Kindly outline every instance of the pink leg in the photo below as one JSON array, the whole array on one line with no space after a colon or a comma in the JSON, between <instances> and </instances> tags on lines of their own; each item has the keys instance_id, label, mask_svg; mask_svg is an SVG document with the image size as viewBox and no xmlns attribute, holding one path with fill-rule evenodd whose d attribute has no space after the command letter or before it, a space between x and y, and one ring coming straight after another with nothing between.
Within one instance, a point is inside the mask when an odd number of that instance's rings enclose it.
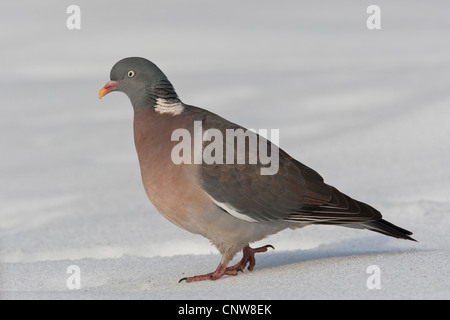
<instances>
[{"instance_id":1,"label":"pink leg","mask_svg":"<svg viewBox=\"0 0 450 320\"><path fill-rule=\"evenodd\" d=\"M261 252L266 252L268 248L270 248L274 249L275 248L271 245L267 245L257 248L251 248L248 244L247 246L243 248L243 257L240 262L239 262L235 265L227 268L227 271L243 271L248 263L249 263L248 270L252 271L256 263L254 255Z\"/></svg>"},{"instance_id":2,"label":"pink leg","mask_svg":"<svg viewBox=\"0 0 450 320\"><path fill-rule=\"evenodd\" d=\"M252 249L248 244L243 250L243 257L240 262L233 266L226 268L230 260L223 257L221 262L215 271L207 274L183 278L179 280L179 283L183 281L190 282L200 281L207 280L216 280L220 278L224 275L231 275L236 276L238 273L238 271L243 271L249 262L248 270L252 271L255 265L255 253L266 252L269 247L273 249L275 248L270 245Z\"/></svg>"},{"instance_id":3,"label":"pink leg","mask_svg":"<svg viewBox=\"0 0 450 320\"><path fill-rule=\"evenodd\" d=\"M179 280L179 283L183 281L186 281L187 283L191 282L207 280L216 280L220 278L224 275L232 275L234 276L238 274L238 270L228 270L228 268L226 268L227 264L220 263L216 270L213 272L207 274L189 277L186 277Z\"/></svg>"}]
</instances>

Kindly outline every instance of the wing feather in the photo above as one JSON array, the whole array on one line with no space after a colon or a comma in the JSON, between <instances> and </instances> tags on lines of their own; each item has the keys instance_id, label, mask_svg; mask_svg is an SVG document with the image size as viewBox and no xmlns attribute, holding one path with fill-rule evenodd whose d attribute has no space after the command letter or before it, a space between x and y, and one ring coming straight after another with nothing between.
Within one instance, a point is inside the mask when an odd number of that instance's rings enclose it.
<instances>
[{"instance_id":1,"label":"wing feather","mask_svg":"<svg viewBox=\"0 0 450 320\"><path fill-rule=\"evenodd\" d=\"M221 209L232 208L236 216L248 221L267 221L280 220L305 223L336 224L357 223L381 219L381 215L377 210L366 204L355 200L344 194L335 188L326 184L323 179L317 172L294 159L283 150L279 148L279 171L273 175L261 175L260 169L265 166L259 162L255 164L248 164L249 154L249 148L246 148L246 164L237 164L237 153L235 148L235 159L234 164L225 164L225 150L223 150L224 164L210 164L202 163L200 171L200 177L203 190L217 203L221 204ZM205 110L189 107L197 109L197 119L202 121L203 131L211 128L220 129L224 137L226 137L225 129L246 129ZM262 139L268 146L268 150L274 150L271 142L257 134L258 141Z\"/></svg>"}]
</instances>

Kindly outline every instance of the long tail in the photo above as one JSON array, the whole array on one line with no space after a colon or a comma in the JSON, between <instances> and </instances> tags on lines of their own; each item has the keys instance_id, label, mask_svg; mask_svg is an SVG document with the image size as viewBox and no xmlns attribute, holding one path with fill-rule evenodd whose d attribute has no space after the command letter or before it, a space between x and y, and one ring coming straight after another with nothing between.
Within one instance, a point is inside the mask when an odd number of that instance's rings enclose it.
<instances>
[{"instance_id":1,"label":"long tail","mask_svg":"<svg viewBox=\"0 0 450 320\"><path fill-rule=\"evenodd\" d=\"M372 231L378 232L383 234L397 238L410 240L415 241L417 241L416 240L409 236L413 233L409 231L399 227L383 219L379 219L381 220L367 222L365 223L361 223L361 226Z\"/></svg>"}]
</instances>

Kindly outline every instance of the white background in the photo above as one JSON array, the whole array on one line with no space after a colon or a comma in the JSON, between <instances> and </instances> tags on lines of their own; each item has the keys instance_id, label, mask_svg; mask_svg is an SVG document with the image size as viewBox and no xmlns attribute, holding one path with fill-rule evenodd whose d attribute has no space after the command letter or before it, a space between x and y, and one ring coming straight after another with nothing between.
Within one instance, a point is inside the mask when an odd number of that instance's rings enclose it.
<instances>
[{"instance_id":1,"label":"white background","mask_svg":"<svg viewBox=\"0 0 450 320\"><path fill-rule=\"evenodd\" d=\"M157 299L414 299L450 299L449 279L450 137L450 5L448 1L338 1L161 1L132 1L121 2L103 1L19 1L0 4L0 299L59 299L134 298ZM143 56L153 61L168 75L183 102L203 107L245 127L280 129L280 146L298 160L318 171L330 185L379 209L386 220L412 231L418 243L390 238L369 231L327 226L315 226L279 233L255 245L272 243L277 250L257 255L256 270L214 282L176 283L180 278L214 271L221 257L205 238L188 233L167 221L152 207L143 190L132 135L132 108L126 96L116 92L99 101L97 92L109 79L109 71L115 62L127 56ZM367 8L371 3L381 6L381 30L366 29ZM66 29L67 8L72 3L81 7L81 30ZM81 290L68 290L66 268L77 264L81 271ZM376 264L381 269L381 290L367 289L367 267Z\"/></svg>"}]
</instances>

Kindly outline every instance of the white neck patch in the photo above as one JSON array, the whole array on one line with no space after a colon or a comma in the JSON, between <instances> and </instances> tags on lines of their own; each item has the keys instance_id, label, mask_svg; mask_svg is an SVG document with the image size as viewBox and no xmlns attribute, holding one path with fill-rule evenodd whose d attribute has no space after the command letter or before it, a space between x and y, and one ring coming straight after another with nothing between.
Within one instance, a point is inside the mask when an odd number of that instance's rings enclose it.
<instances>
[{"instance_id":1,"label":"white neck patch","mask_svg":"<svg viewBox=\"0 0 450 320\"><path fill-rule=\"evenodd\" d=\"M157 98L156 100L155 111L161 114L165 114L178 115L182 113L184 109L183 105L180 101L176 102L171 102L165 99L161 98Z\"/></svg>"}]
</instances>

